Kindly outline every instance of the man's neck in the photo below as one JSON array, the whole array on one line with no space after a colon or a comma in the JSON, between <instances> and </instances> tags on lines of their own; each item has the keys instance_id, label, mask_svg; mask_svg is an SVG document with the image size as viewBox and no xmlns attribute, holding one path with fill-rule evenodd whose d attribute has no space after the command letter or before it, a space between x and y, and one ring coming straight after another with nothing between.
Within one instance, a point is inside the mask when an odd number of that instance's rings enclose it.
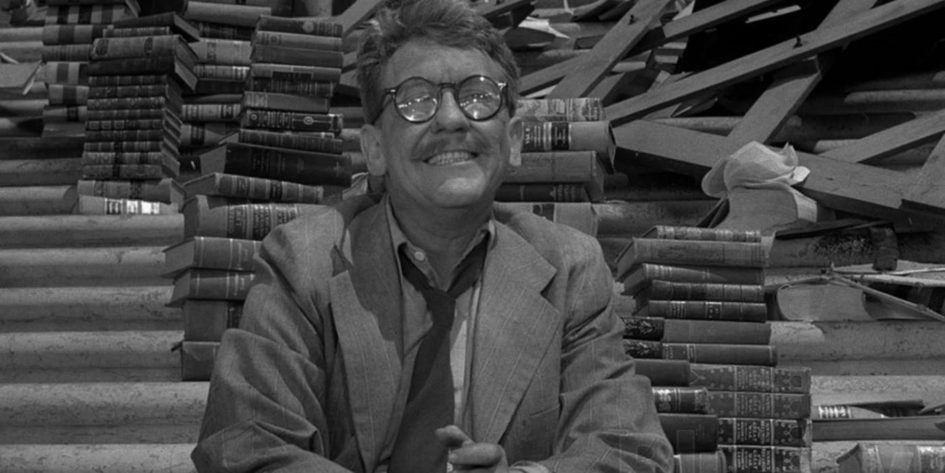
<instances>
[{"instance_id":1,"label":"man's neck","mask_svg":"<svg viewBox=\"0 0 945 473\"><path fill-rule=\"evenodd\" d=\"M392 210L401 230L411 243L424 250L438 275L445 280L456 266L471 242L491 216L492 208L489 204L476 209L445 209L434 215L409 205L399 205L395 199L391 199Z\"/></svg>"}]
</instances>

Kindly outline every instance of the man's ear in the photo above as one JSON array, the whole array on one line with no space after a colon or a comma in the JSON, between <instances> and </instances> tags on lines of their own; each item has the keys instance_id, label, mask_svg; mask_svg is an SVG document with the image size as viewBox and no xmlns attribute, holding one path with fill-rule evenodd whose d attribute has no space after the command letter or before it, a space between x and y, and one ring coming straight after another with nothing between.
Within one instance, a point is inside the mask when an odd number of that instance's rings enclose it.
<instances>
[{"instance_id":1,"label":"man's ear","mask_svg":"<svg viewBox=\"0 0 945 473\"><path fill-rule=\"evenodd\" d=\"M524 132L524 125L521 117L517 116L513 116L509 121L508 125L509 143L510 148L509 155L509 162L511 166L520 167L522 159L521 154Z\"/></svg>"},{"instance_id":2,"label":"man's ear","mask_svg":"<svg viewBox=\"0 0 945 473\"><path fill-rule=\"evenodd\" d=\"M369 173L374 176L381 176L385 175L387 171L386 160L381 141L381 133L373 124L365 124L361 126L360 135L360 140L361 148Z\"/></svg>"}]
</instances>

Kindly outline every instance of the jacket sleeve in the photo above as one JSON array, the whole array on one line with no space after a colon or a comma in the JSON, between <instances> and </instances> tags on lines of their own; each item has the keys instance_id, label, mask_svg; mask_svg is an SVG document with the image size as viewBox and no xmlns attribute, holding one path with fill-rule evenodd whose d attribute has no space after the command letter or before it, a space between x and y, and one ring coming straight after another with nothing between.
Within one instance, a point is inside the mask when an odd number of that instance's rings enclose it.
<instances>
[{"instance_id":1,"label":"jacket sleeve","mask_svg":"<svg viewBox=\"0 0 945 473\"><path fill-rule=\"evenodd\" d=\"M246 299L240 327L226 331L221 342L210 384L207 406L192 459L200 472L248 472L252 471L309 472L347 472L351 470L329 460L330 452L329 420L326 412L333 347L330 332L318 312L316 280L330 276L330 262L319 266L312 256L304 241L292 241L279 227L265 240L256 263L256 279Z\"/></svg>"},{"instance_id":2,"label":"jacket sleeve","mask_svg":"<svg viewBox=\"0 0 945 473\"><path fill-rule=\"evenodd\" d=\"M660 426L649 379L635 373L633 360L625 354L622 345L623 325L613 311L613 280L597 242L583 234L575 234L568 239L561 264L566 280L566 313L563 325L559 403L560 413L553 457L539 463L556 473L579 473L613 471L641 473L646 472L671 472L673 468L672 449Z\"/></svg>"}]
</instances>

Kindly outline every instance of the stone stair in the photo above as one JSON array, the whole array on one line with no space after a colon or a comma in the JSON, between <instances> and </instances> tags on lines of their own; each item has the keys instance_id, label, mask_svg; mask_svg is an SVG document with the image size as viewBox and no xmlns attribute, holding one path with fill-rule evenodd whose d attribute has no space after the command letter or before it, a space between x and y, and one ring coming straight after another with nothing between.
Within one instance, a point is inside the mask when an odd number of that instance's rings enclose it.
<instances>
[{"instance_id":1,"label":"stone stair","mask_svg":"<svg viewBox=\"0 0 945 473\"><path fill-rule=\"evenodd\" d=\"M15 150L10 156L0 151L0 348L0 471L6 473L45 472L194 472L189 456L195 442L206 398L207 382L181 383L179 355L171 349L183 337L180 310L164 307L171 294L170 282L163 278L163 248L181 239L183 224L182 215L117 217L72 214L79 151L48 142L0 138L0 150Z\"/></svg>"}]
</instances>

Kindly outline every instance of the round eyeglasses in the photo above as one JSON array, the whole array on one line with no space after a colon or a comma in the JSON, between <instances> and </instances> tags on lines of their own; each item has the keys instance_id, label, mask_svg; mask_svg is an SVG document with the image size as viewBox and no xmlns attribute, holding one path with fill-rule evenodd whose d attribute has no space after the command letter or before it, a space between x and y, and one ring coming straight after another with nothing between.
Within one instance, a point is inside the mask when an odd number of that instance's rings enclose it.
<instances>
[{"instance_id":1,"label":"round eyeglasses","mask_svg":"<svg viewBox=\"0 0 945 473\"><path fill-rule=\"evenodd\" d=\"M504 93L507 83L499 82L483 75L474 75L464 79L458 83L442 83L436 84L422 77L410 77L395 87L384 89L384 108L387 104L386 97L391 95L397 113L410 123L423 123L432 119L437 112L442 99L443 88L453 89L454 98L463 114L472 121L483 121L491 119L499 112L504 102Z\"/></svg>"}]
</instances>

